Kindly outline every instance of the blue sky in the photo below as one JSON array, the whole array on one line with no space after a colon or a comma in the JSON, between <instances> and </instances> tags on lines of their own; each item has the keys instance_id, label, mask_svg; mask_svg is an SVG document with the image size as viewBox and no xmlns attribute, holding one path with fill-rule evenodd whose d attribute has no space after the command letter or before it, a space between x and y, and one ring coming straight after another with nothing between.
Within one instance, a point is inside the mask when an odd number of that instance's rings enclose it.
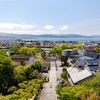
<instances>
[{"instance_id":1,"label":"blue sky","mask_svg":"<svg viewBox=\"0 0 100 100\"><path fill-rule=\"evenodd\" d=\"M72 34L91 35L100 35L100 0L0 0L0 32L12 33L19 34L60 34Z\"/></svg>"}]
</instances>

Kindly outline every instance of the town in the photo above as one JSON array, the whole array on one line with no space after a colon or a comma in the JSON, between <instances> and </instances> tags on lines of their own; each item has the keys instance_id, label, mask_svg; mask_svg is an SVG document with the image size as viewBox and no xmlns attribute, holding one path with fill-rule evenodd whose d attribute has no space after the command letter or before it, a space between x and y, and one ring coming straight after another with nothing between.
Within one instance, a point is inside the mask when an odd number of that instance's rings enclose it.
<instances>
[{"instance_id":1,"label":"town","mask_svg":"<svg viewBox=\"0 0 100 100\"><path fill-rule=\"evenodd\" d=\"M79 43L76 41L58 41L54 42L50 41L44 41L14 40L0 40L0 94L0 100L100 100L100 69L100 41L88 41L83 43ZM95 99L90 99L93 98Z\"/></svg>"}]
</instances>

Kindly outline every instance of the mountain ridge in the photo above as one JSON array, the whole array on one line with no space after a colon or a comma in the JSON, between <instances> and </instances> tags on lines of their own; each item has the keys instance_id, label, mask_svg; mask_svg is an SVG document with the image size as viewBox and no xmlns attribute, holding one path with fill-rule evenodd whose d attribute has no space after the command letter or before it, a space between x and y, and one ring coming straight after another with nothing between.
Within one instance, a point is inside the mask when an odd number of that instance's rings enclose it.
<instances>
[{"instance_id":1,"label":"mountain ridge","mask_svg":"<svg viewBox=\"0 0 100 100\"><path fill-rule=\"evenodd\" d=\"M3 38L8 38L6 37L10 38L11 36L11 38L20 39L25 39L23 38L27 39L28 38L29 39L30 37L30 39L39 37L50 38L96 38L100 37L100 35L96 35L88 36L76 34L44 34L40 35L26 34L21 34L7 33L0 33L0 37Z\"/></svg>"}]
</instances>

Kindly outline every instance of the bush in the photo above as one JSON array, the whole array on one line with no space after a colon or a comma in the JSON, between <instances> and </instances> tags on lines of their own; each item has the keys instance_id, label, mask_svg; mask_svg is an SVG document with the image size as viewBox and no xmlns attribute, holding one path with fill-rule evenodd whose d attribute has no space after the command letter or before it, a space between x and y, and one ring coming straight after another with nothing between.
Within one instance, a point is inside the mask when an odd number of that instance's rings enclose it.
<instances>
[{"instance_id":1,"label":"bush","mask_svg":"<svg viewBox=\"0 0 100 100\"><path fill-rule=\"evenodd\" d=\"M40 60L36 60L35 62L35 66L39 71L41 68L41 66L42 64Z\"/></svg>"},{"instance_id":2,"label":"bush","mask_svg":"<svg viewBox=\"0 0 100 100\"><path fill-rule=\"evenodd\" d=\"M69 87L71 85L67 82L66 81L63 85L63 87Z\"/></svg>"},{"instance_id":3,"label":"bush","mask_svg":"<svg viewBox=\"0 0 100 100\"><path fill-rule=\"evenodd\" d=\"M63 68L62 71L66 71L66 68Z\"/></svg>"},{"instance_id":4,"label":"bush","mask_svg":"<svg viewBox=\"0 0 100 100\"><path fill-rule=\"evenodd\" d=\"M26 88L26 85L24 83L20 83L18 84L19 88L23 88L21 89Z\"/></svg>"},{"instance_id":5,"label":"bush","mask_svg":"<svg viewBox=\"0 0 100 100\"><path fill-rule=\"evenodd\" d=\"M7 92L12 92L17 90L17 87L13 86L11 86L8 90Z\"/></svg>"}]
</instances>

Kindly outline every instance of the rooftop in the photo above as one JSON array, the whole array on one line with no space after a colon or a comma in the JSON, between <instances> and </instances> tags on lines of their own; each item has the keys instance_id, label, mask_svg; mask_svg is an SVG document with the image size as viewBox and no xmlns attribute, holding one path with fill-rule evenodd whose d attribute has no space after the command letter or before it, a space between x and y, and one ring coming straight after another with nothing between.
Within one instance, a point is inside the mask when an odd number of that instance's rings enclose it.
<instances>
[{"instance_id":1,"label":"rooftop","mask_svg":"<svg viewBox=\"0 0 100 100\"><path fill-rule=\"evenodd\" d=\"M98 55L97 53L93 53L89 54L86 56L91 57L95 59L96 59Z\"/></svg>"},{"instance_id":2,"label":"rooftop","mask_svg":"<svg viewBox=\"0 0 100 100\"><path fill-rule=\"evenodd\" d=\"M81 60L84 60L95 59L87 56L83 56L83 57L78 58Z\"/></svg>"},{"instance_id":3,"label":"rooftop","mask_svg":"<svg viewBox=\"0 0 100 100\"><path fill-rule=\"evenodd\" d=\"M12 59L12 61L24 61L22 60L16 59Z\"/></svg>"},{"instance_id":4,"label":"rooftop","mask_svg":"<svg viewBox=\"0 0 100 100\"><path fill-rule=\"evenodd\" d=\"M85 55L78 54L73 56L76 57L81 57Z\"/></svg>"},{"instance_id":5,"label":"rooftop","mask_svg":"<svg viewBox=\"0 0 100 100\"><path fill-rule=\"evenodd\" d=\"M42 61L42 67L49 67L49 62L47 61Z\"/></svg>"},{"instance_id":6,"label":"rooftop","mask_svg":"<svg viewBox=\"0 0 100 100\"><path fill-rule=\"evenodd\" d=\"M90 60L86 60L88 64L89 63L98 63L97 60L92 59Z\"/></svg>"},{"instance_id":7,"label":"rooftop","mask_svg":"<svg viewBox=\"0 0 100 100\"><path fill-rule=\"evenodd\" d=\"M100 67L97 65L88 65L89 68L95 70L99 69Z\"/></svg>"},{"instance_id":8,"label":"rooftop","mask_svg":"<svg viewBox=\"0 0 100 100\"><path fill-rule=\"evenodd\" d=\"M67 68L67 70L74 84L75 83L76 83L88 77L92 76L92 73L88 70L87 69L81 70L77 68L72 67L68 67L70 68Z\"/></svg>"},{"instance_id":9,"label":"rooftop","mask_svg":"<svg viewBox=\"0 0 100 100\"><path fill-rule=\"evenodd\" d=\"M15 55L10 57L12 58L10 59L19 59L17 58L22 59L28 59L33 56L27 55Z\"/></svg>"},{"instance_id":10,"label":"rooftop","mask_svg":"<svg viewBox=\"0 0 100 100\"><path fill-rule=\"evenodd\" d=\"M67 49L62 51L70 51L77 50L77 48L73 48L75 49Z\"/></svg>"}]
</instances>

